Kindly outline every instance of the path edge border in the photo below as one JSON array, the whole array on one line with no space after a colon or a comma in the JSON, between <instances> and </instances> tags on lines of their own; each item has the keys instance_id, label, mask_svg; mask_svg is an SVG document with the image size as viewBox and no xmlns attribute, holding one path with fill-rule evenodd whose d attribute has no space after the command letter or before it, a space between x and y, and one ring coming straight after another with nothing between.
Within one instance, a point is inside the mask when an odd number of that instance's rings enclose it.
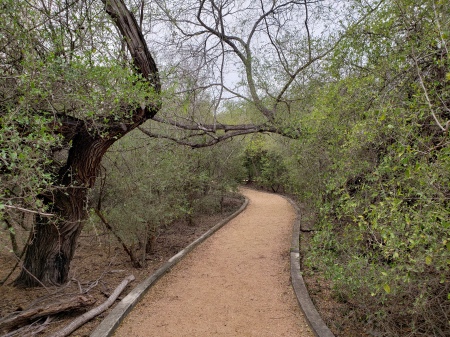
<instances>
[{"instance_id":1,"label":"path edge border","mask_svg":"<svg viewBox=\"0 0 450 337\"><path fill-rule=\"evenodd\" d=\"M298 206L292 199L286 196L282 196L294 207L296 214L296 218L293 225L292 238L290 252L290 262L291 280L292 286L296 295L298 303L311 329L316 337L335 337L335 336L322 319L311 299L302 275L300 264L300 257L299 240L300 236L301 214L300 208Z\"/></svg>"},{"instance_id":2,"label":"path edge border","mask_svg":"<svg viewBox=\"0 0 450 337\"><path fill-rule=\"evenodd\" d=\"M249 203L249 199L244 196L244 202L238 210L219 222L198 238L192 242L182 250L173 256L159 268L154 273L139 284L112 309L111 311L93 331L90 335L90 337L110 337L120 325L123 320L156 282L190 252L200 244L246 209Z\"/></svg>"}]
</instances>

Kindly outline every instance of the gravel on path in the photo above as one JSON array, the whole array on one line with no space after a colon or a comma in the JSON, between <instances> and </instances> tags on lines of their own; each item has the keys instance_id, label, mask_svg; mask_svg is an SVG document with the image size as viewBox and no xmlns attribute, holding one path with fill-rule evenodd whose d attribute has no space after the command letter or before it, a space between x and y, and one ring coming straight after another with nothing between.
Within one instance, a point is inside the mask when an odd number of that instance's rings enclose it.
<instances>
[{"instance_id":1,"label":"gravel on path","mask_svg":"<svg viewBox=\"0 0 450 337\"><path fill-rule=\"evenodd\" d=\"M154 285L119 327L114 336L119 337L143 337L156 336L161 337L202 336L285 336L308 337L313 336L299 308L290 283L289 261L292 227L295 217L295 211L288 201L277 195L246 189L240 190L250 201L247 209L199 246Z\"/></svg>"}]
</instances>

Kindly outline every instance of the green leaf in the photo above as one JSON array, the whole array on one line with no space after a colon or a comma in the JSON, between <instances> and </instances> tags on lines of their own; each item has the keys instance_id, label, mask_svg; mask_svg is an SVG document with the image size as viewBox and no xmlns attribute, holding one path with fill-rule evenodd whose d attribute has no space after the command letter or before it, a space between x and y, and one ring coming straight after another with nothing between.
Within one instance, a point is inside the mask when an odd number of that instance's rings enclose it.
<instances>
[{"instance_id":1,"label":"green leaf","mask_svg":"<svg viewBox=\"0 0 450 337\"><path fill-rule=\"evenodd\" d=\"M383 287L386 293L389 294L390 294L391 290L390 286L387 284L386 283Z\"/></svg>"},{"instance_id":2,"label":"green leaf","mask_svg":"<svg viewBox=\"0 0 450 337\"><path fill-rule=\"evenodd\" d=\"M429 256L428 255L425 259L425 261L427 265L431 265L432 261L432 258Z\"/></svg>"}]
</instances>

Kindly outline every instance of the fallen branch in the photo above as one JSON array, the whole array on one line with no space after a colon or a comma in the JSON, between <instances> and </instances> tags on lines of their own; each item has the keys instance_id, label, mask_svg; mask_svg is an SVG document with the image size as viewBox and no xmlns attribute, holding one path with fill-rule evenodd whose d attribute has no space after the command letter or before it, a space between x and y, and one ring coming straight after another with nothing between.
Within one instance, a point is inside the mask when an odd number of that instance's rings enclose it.
<instances>
[{"instance_id":1,"label":"fallen branch","mask_svg":"<svg viewBox=\"0 0 450 337\"><path fill-rule=\"evenodd\" d=\"M50 337L64 337L70 335L74 331L84 324L90 320L103 312L111 306L130 282L131 282L135 279L134 275L130 275L124 279L114 291L110 297L103 303L95 308L89 311L77 318L73 321L67 326L54 334Z\"/></svg>"},{"instance_id":2,"label":"fallen branch","mask_svg":"<svg viewBox=\"0 0 450 337\"><path fill-rule=\"evenodd\" d=\"M45 330L48 326L53 320L54 317L48 316L43 322L43 318L42 318L34 322L29 325L25 326L13 331L1 336L2 337L18 337L16 336L25 337L34 337L39 333Z\"/></svg>"},{"instance_id":3,"label":"fallen branch","mask_svg":"<svg viewBox=\"0 0 450 337\"><path fill-rule=\"evenodd\" d=\"M7 331L19 326L21 326L39 318L45 317L59 313L81 308L89 306L95 303L94 299L90 297L78 295L59 302L33 307L23 311L13 313L1 319L0 320L0 331Z\"/></svg>"}]
</instances>

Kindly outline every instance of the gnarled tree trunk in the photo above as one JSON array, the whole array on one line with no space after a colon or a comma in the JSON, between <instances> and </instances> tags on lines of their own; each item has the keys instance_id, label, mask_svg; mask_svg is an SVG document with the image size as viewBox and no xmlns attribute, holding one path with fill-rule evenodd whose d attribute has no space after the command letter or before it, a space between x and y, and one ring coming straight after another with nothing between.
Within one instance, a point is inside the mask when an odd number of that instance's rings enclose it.
<instances>
[{"instance_id":1,"label":"gnarled tree trunk","mask_svg":"<svg viewBox=\"0 0 450 337\"><path fill-rule=\"evenodd\" d=\"M56 217L52 218L38 217L32 233L32 237L27 247L22 270L15 282L17 286L61 285L67 282L70 264L75 252L76 244L82 228L86 213L87 192L94 184L102 157L108 149L115 141L153 116L158 112L160 105L156 97L155 103L150 106L142 107L136 107L132 116L119 122L113 122L102 129L90 128L88 122L64 115L56 124L62 125L60 132L71 146L66 164L60 171L58 185L52 193L41 197L50 208ZM125 40L137 70L154 90L157 98L161 88L158 70L137 23L134 17L129 11L122 0L104 0L106 12L111 16Z\"/></svg>"}]
</instances>

